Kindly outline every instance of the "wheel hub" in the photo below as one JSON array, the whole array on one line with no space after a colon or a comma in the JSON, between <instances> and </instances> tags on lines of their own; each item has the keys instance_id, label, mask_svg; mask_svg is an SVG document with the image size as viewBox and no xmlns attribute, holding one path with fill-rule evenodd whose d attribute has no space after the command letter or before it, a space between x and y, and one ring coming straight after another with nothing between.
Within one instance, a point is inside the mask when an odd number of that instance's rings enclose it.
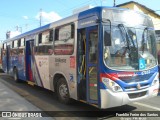
<instances>
[{"instance_id":1,"label":"wheel hub","mask_svg":"<svg viewBox=\"0 0 160 120\"><path fill-rule=\"evenodd\" d=\"M66 98L67 94L67 86L63 84L61 86L60 84L59 91L60 95L64 100Z\"/></svg>"}]
</instances>

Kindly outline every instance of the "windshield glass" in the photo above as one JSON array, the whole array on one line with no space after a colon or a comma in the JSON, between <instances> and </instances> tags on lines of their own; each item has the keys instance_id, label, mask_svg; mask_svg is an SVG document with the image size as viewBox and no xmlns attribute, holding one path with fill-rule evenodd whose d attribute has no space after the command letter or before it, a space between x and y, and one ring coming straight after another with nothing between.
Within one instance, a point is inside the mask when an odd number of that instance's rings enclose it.
<instances>
[{"instance_id":1,"label":"windshield glass","mask_svg":"<svg viewBox=\"0 0 160 120\"><path fill-rule=\"evenodd\" d=\"M155 42L156 44L155 34L153 30L143 29L137 29L137 38L138 42L139 56L140 60L144 60L145 64L144 68L149 68L155 66L157 64L156 57L156 46Z\"/></svg>"},{"instance_id":2,"label":"windshield glass","mask_svg":"<svg viewBox=\"0 0 160 120\"><path fill-rule=\"evenodd\" d=\"M155 38L154 31L150 30L147 28L139 28L127 27L122 24L117 24L119 25L112 26L111 29L111 37L112 35L111 42L111 46L108 46L105 44L106 42L104 37L104 61L107 66L113 69L120 70L139 70L148 69L156 65L157 64L156 57L156 53ZM104 26L104 33L107 32L108 32L108 26Z\"/></svg>"},{"instance_id":3,"label":"windshield glass","mask_svg":"<svg viewBox=\"0 0 160 120\"><path fill-rule=\"evenodd\" d=\"M103 9L102 14L102 18L108 19L115 23L119 24L120 23L126 24L131 27L140 26L140 25L149 27L153 27L153 23L151 18L141 13L133 11L128 9L128 10L112 9Z\"/></svg>"}]
</instances>

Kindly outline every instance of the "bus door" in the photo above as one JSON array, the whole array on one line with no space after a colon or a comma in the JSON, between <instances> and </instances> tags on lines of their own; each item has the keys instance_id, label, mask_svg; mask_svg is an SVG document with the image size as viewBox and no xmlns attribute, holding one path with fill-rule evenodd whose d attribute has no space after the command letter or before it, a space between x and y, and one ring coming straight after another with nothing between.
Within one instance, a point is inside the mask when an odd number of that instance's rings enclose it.
<instances>
[{"instance_id":1,"label":"bus door","mask_svg":"<svg viewBox=\"0 0 160 120\"><path fill-rule=\"evenodd\" d=\"M90 27L86 29L86 72L87 88L87 101L91 103L98 103L98 94L97 83L98 79L97 75L98 71L97 69L98 61L98 26L92 26L94 27Z\"/></svg>"},{"instance_id":2,"label":"bus door","mask_svg":"<svg viewBox=\"0 0 160 120\"><path fill-rule=\"evenodd\" d=\"M9 73L10 65L10 45L7 45L6 50L6 69L7 73Z\"/></svg>"},{"instance_id":3,"label":"bus door","mask_svg":"<svg viewBox=\"0 0 160 120\"><path fill-rule=\"evenodd\" d=\"M78 92L79 98L80 100L84 100L88 102L89 103L96 103L98 102L98 98L97 81L98 81L97 76L97 61L98 55L97 57L98 49L98 27L96 26L92 27L91 27L84 29L79 29L78 32L78 56L78 63Z\"/></svg>"},{"instance_id":4,"label":"bus door","mask_svg":"<svg viewBox=\"0 0 160 120\"><path fill-rule=\"evenodd\" d=\"M33 77L32 66L33 62L32 64L33 60L32 61L33 57L33 52L34 40L29 40L31 41L26 41L26 51L25 49L26 53L26 79L33 82Z\"/></svg>"}]
</instances>

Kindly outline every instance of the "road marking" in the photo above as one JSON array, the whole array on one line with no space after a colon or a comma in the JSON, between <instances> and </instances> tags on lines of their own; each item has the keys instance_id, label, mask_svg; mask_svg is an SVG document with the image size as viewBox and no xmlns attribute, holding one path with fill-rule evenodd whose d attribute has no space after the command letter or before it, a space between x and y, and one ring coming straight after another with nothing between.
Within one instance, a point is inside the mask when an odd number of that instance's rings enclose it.
<instances>
[{"instance_id":1,"label":"road marking","mask_svg":"<svg viewBox=\"0 0 160 120\"><path fill-rule=\"evenodd\" d=\"M146 107L157 110L158 111L160 111L160 108L149 105L137 102L132 103L134 104Z\"/></svg>"}]
</instances>

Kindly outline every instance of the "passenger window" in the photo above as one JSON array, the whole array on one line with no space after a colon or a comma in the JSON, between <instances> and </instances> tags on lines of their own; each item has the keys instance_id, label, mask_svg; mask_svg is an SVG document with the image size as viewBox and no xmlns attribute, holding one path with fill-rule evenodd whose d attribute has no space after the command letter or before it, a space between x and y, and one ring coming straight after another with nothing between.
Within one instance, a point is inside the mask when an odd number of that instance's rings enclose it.
<instances>
[{"instance_id":1,"label":"passenger window","mask_svg":"<svg viewBox=\"0 0 160 120\"><path fill-rule=\"evenodd\" d=\"M6 43L3 44L2 56L5 56L6 54Z\"/></svg>"},{"instance_id":2,"label":"passenger window","mask_svg":"<svg viewBox=\"0 0 160 120\"><path fill-rule=\"evenodd\" d=\"M12 42L12 48L17 48L18 46L18 40L16 40Z\"/></svg>"},{"instance_id":3,"label":"passenger window","mask_svg":"<svg viewBox=\"0 0 160 120\"><path fill-rule=\"evenodd\" d=\"M38 36L38 43L42 43L42 34L41 32Z\"/></svg>"},{"instance_id":4,"label":"passenger window","mask_svg":"<svg viewBox=\"0 0 160 120\"><path fill-rule=\"evenodd\" d=\"M21 42L20 46L23 47L21 46L25 46L25 38L21 38Z\"/></svg>"},{"instance_id":5,"label":"passenger window","mask_svg":"<svg viewBox=\"0 0 160 120\"><path fill-rule=\"evenodd\" d=\"M38 55L51 55L53 52L53 30L47 30L45 31L44 31L38 35L38 44L34 47L35 51L35 54Z\"/></svg>"},{"instance_id":6,"label":"passenger window","mask_svg":"<svg viewBox=\"0 0 160 120\"><path fill-rule=\"evenodd\" d=\"M3 44L3 49L6 49L6 43Z\"/></svg>"},{"instance_id":7,"label":"passenger window","mask_svg":"<svg viewBox=\"0 0 160 120\"><path fill-rule=\"evenodd\" d=\"M56 28L55 32L55 36L54 49L54 54L57 55L69 55L73 54L74 46L74 30L75 32L74 24L71 24L67 25Z\"/></svg>"},{"instance_id":8,"label":"passenger window","mask_svg":"<svg viewBox=\"0 0 160 120\"><path fill-rule=\"evenodd\" d=\"M19 41L19 45L18 54L21 56L25 55L24 54L24 50L25 42L25 38L21 38Z\"/></svg>"},{"instance_id":9,"label":"passenger window","mask_svg":"<svg viewBox=\"0 0 160 120\"><path fill-rule=\"evenodd\" d=\"M53 30L50 30L49 35L49 41L52 42L53 40Z\"/></svg>"}]
</instances>

